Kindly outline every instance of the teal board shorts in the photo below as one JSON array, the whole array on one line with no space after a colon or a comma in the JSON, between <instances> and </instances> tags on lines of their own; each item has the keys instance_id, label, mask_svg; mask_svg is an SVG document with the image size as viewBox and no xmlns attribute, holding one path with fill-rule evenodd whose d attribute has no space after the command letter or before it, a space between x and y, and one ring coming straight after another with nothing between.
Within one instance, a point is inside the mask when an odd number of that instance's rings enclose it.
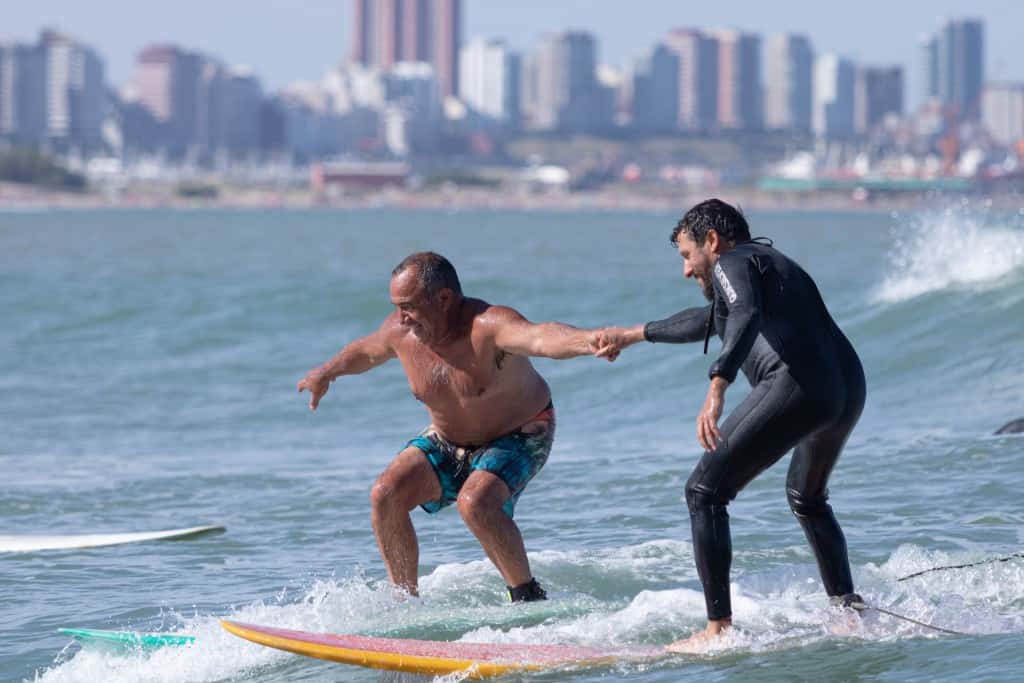
<instances>
[{"instance_id":1,"label":"teal board shorts","mask_svg":"<svg viewBox=\"0 0 1024 683\"><path fill-rule=\"evenodd\" d=\"M545 464L552 446L555 429L555 417L553 405L549 403L546 408L515 431L480 446L461 446L450 442L430 428L408 442L405 447L414 446L426 456L439 480L442 490L441 499L421 505L423 509L432 514L455 502L461 489L472 472L481 470L493 473L507 485L512 494L502 507L509 517L513 517L515 504L529 482Z\"/></svg>"}]
</instances>

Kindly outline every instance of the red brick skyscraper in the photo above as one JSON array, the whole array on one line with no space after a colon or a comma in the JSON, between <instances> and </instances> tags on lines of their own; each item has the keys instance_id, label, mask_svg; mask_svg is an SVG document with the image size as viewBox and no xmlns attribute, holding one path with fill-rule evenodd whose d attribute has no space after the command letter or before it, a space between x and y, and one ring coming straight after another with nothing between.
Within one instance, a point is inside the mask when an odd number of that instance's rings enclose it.
<instances>
[{"instance_id":1,"label":"red brick skyscraper","mask_svg":"<svg viewBox=\"0 0 1024 683\"><path fill-rule=\"evenodd\" d=\"M353 19L352 60L358 63L386 69L401 61L423 61L433 64L442 96L458 93L458 55L461 44L462 24L462 0L353 0Z\"/></svg>"}]
</instances>

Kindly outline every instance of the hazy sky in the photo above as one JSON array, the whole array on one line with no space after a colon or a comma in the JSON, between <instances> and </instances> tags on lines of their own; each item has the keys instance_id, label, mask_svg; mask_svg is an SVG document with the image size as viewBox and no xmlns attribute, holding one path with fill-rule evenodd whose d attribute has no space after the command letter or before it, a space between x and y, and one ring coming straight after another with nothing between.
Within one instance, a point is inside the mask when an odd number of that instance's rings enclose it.
<instances>
[{"instance_id":1,"label":"hazy sky","mask_svg":"<svg viewBox=\"0 0 1024 683\"><path fill-rule=\"evenodd\" d=\"M920 3L895 0L776 0L772 2L728 0L697 2L686 0L465 0L465 36L504 36L516 48L529 48L545 32L574 28L590 30L599 37L601 62L622 66L631 63L671 26L734 27L767 34L782 31L807 32L819 52L835 51L864 62L897 62L906 67L912 98L916 95L921 67L918 54L918 37L936 28L945 16L971 16L986 20L986 60L989 79L1024 80L1024 3L1017 0L929 0ZM270 90L295 80L314 80L346 54L350 38L350 0L33 0L5 0L0 16L0 39L34 40L40 26L53 25L96 47L106 61L110 83L121 85L131 77L135 55L146 43L166 41L216 55L228 63L252 66Z\"/></svg>"}]
</instances>

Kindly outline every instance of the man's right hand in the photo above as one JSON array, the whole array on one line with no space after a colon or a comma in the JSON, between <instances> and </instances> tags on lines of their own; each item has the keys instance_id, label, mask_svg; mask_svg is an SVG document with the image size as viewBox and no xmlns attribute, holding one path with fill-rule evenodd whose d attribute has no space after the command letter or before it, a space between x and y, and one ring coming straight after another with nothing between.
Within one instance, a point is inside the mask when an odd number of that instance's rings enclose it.
<instances>
[{"instance_id":1,"label":"man's right hand","mask_svg":"<svg viewBox=\"0 0 1024 683\"><path fill-rule=\"evenodd\" d=\"M327 392L329 388L331 380L325 371L321 368L315 368L307 373L305 377L298 382L297 386L299 393L307 389L311 394L309 406L311 411L315 411L321 399Z\"/></svg>"},{"instance_id":2,"label":"man's right hand","mask_svg":"<svg viewBox=\"0 0 1024 683\"><path fill-rule=\"evenodd\" d=\"M596 348L594 355L612 361L618 357L622 350L636 342L634 329L632 328L610 326L597 330Z\"/></svg>"}]
</instances>

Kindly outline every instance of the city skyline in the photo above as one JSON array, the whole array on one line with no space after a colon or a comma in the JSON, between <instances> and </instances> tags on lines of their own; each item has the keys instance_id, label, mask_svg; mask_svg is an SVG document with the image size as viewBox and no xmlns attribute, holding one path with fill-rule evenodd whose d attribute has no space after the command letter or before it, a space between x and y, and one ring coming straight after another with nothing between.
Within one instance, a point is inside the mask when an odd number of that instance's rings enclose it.
<instances>
[{"instance_id":1,"label":"city skyline","mask_svg":"<svg viewBox=\"0 0 1024 683\"><path fill-rule=\"evenodd\" d=\"M623 30L621 2L568 0L557 3L523 0L512 7L503 3L465 0L463 38L504 38L513 50L533 50L545 33L574 29L591 31L598 40L597 62L619 67L630 66L672 27L735 28L765 37L783 31L808 34L818 53L832 52L871 65L897 64L906 68L908 106L919 102L924 85L920 76L920 40L953 13L978 18L986 23L986 72L992 81L1024 80L1024 60L1014 59L1018 51L1014 27L1024 21L1024 6L1006 2L932 2L928 8L895 6L872 0L822 11L817 4L792 0L763 7L742 1L684 8L668 0L646 0L644 14L629 13L630 26ZM6 9L2 40L31 39L46 25L69 33L94 47L107 62L108 80L115 88L130 81L138 53L149 44L170 42L216 55L229 65L249 65L271 91L292 82L319 79L325 69L352 55L351 0L305 0L300 15L284 0L265 0L254 5L233 0L201 5L193 0L181 0L172 7L150 6L143 8L98 0L86 7L66 0L42 0L30 6ZM281 45L272 55L266 55L266 45Z\"/></svg>"}]
</instances>

